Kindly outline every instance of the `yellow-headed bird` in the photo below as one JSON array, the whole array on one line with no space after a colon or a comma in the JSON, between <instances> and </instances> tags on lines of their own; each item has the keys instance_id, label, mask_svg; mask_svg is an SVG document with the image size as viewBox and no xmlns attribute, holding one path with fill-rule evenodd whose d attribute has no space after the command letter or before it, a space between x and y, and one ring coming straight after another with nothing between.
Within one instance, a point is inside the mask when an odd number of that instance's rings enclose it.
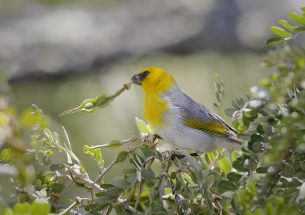
<instances>
[{"instance_id":1,"label":"yellow-headed bird","mask_svg":"<svg viewBox=\"0 0 305 215\"><path fill-rule=\"evenodd\" d=\"M200 153L203 152L209 152L219 148L229 148L240 145L242 144L236 137L237 132L220 117L217 114L213 113L204 106L195 101L182 91L172 76L163 69L156 67L149 67L144 69L140 73L136 74L132 77L132 81L134 84L141 85L145 93L145 100L144 104L146 120L156 131L159 136L167 142L173 144L179 149L193 150Z\"/></svg>"}]
</instances>

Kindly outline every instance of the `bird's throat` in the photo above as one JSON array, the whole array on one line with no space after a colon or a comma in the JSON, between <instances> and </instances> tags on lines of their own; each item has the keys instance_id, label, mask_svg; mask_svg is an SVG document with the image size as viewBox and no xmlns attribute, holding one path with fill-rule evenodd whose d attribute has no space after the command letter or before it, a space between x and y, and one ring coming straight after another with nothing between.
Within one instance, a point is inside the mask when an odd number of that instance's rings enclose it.
<instances>
[{"instance_id":1,"label":"bird's throat","mask_svg":"<svg viewBox=\"0 0 305 215\"><path fill-rule=\"evenodd\" d=\"M167 101L163 99L161 94L159 93L155 93L153 94L147 94L146 93L144 106L145 110L145 115L146 119L150 125L151 125L155 128L159 127L164 125L164 116L168 110L168 105Z\"/></svg>"}]
</instances>

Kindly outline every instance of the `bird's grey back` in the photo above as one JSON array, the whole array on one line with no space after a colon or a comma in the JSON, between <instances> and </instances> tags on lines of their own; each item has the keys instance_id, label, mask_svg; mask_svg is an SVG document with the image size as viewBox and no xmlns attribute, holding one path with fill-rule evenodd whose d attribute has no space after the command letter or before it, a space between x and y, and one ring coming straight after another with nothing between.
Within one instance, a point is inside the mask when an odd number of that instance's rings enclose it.
<instances>
[{"instance_id":1,"label":"bird's grey back","mask_svg":"<svg viewBox=\"0 0 305 215\"><path fill-rule=\"evenodd\" d=\"M166 99L170 100L171 105L175 106L180 109L185 119L195 120L207 122L212 121L217 121L224 125L227 129L235 133L237 131L233 128L227 123L219 116L210 111L208 108L194 100L186 94L176 85L172 90L164 95Z\"/></svg>"},{"instance_id":2,"label":"bird's grey back","mask_svg":"<svg viewBox=\"0 0 305 215\"><path fill-rule=\"evenodd\" d=\"M197 119L205 121L208 121L212 118L207 114L211 112L203 105L202 105L195 101L183 92L182 92L180 88L176 85L171 91L165 94L166 99L170 100L170 104L180 109L185 118L190 119Z\"/></svg>"}]
</instances>

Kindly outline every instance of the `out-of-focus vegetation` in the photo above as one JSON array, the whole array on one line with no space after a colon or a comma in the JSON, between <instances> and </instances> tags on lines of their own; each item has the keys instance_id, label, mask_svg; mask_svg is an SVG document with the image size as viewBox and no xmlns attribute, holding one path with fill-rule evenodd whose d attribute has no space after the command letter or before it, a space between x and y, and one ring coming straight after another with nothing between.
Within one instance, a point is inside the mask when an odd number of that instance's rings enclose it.
<instances>
[{"instance_id":1,"label":"out-of-focus vegetation","mask_svg":"<svg viewBox=\"0 0 305 215\"><path fill-rule=\"evenodd\" d=\"M302 14L292 13L291 13L287 16L290 18L291 22L288 21L284 19L279 20L279 25L280 23L281 27L277 26L273 26L271 27L271 31L277 36L266 41L269 46L277 46L288 42L297 36L299 32L301 32L305 31L305 26L304 28L305 22L305 7L302 7Z\"/></svg>"},{"instance_id":2,"label":"out-of-focus vegetation","mask_svg":"<svg viewBox=\"0 0 305 215\"><path fill-rule=\"evenodd\" d=\"M89 1L75 0L1 0L0 5L0 60L1 68L9 74L10 78L31 77L53 75L57 77L62 75L84 73L89 70L95 70L128 57L136 58L158 53L169 52L176 54L182 53L186 54L204 50L212 50L236 52L241 51L265 51L264 41L271 34L268 30L269 26L274 24L278 18L285 16L289 11L293 11L303 4L302 0L267 0L226 0L207 0L203 1L193 0L150 0L146 1L138 0L93 0Z\"/></svg>"},{"instance_id":3,"label":"out-of-focus vegetation","mask_svg":"<svg viewBox=\"0 0 305 215\"><path fill-rule=\"evenodd\" d=\"M84 213L95 214L109 214L113 211L118 214L166 214L170 213L189 214L305 214L304 165L305 161L305 52L302 47L284 46L272 51L263 63L266 67L274 67L272 74L250 88L250 95L242 96L232 101L232 107L226 110L226 114L232 118L235 128L241 132L239 136L245 142L241 150L231 152L220 150L194 158L188 155L182 159L172 159L171 152L161 149L162 141L151 139L153 131L144 121L137 119L136 124L140 133L127 139L113 141L107 144L95 145L84 144L83 153L91 159L95 161L100 173L96 177L88 171L88 167L73 149L68 133L65 128L57 126L34 104L31 109L17 114L8 92L8 86L4 80L1 88L0 137L1 150L0 177L6 180L6 186L1 186L7 195L0 195L1 211L4 215L19 214L38 214L42 215L51 213L66 214ZM216 102L214 106L219 110L221 106L224 93L223 82L218 79L216 83ZM121 171L117 177L105 183L105 176L115 167L127 162L130 166ZM105 164L101 151L120 147L119 151L113 160ZM72 190L79 193L66 201L65 194ZM303 28L304 23L297 22L296 24ZM276 32L277 36L287 36Z\"/></svg>"}]
</instances>

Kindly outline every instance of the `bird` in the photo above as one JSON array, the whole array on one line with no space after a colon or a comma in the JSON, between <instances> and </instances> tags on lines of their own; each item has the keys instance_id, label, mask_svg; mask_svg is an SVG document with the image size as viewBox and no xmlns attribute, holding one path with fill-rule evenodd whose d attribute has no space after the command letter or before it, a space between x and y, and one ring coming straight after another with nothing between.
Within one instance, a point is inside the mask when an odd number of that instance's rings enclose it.
<instances>
[{"instance_id":1,"label":"bird","mask_svg":"<svg viewBox=\"0 0 305 215\"><path fill-rule=\"evenodd\" d=\"M145 95L144 102L144 114L147 122L155 129L157 137L161 138L165 141L176 147L176 149L192 151L196 153L205 153L213 151L217 149L227 149L234 148L243 144L237 137L237 131L233 128L218 115L209 110L207 107L197 102L182 91L175 80L173 76L164 69L159 67L147 67L132 76L131 81L133 84L140 85L144 91Z\"/></svg>"}]
</instances>

